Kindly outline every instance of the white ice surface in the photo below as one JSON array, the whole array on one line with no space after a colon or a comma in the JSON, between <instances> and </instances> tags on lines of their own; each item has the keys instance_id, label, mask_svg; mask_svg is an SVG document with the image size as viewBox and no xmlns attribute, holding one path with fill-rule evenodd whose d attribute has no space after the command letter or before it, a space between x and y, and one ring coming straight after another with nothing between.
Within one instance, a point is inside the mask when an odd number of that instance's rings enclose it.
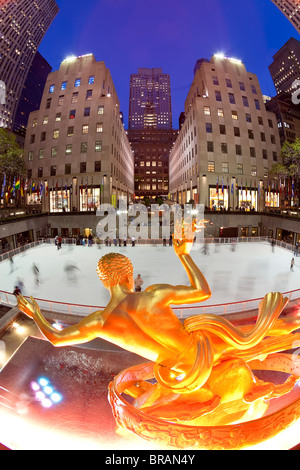
<instances>
[{"instance_id":1,"label":"white ice surface","mask_svg":"<svg viewBox=\"0 0 300 470\"><path fill-rule=\"evenodd\" d=\"M152 284L163 283L189 285L188 279L184 269L171 247L136 246L118 247L77 246L64 245L59 252L54 245L43 244L24 253L15 256L13 265L8 261L0 262L0 290L11 292L20 279L24 284L23 295L32 296L36 298L83 305L104 306L109 302L109 293L103 286L96 273L97 263L101 256L109 252L120 252L130 258L134 267L134 276L140 273L144 281L143 289ZM290 271L290 263L293 253L276 246L273 253L271 246L266 243L244 243L238 245L233 253L230 245L210 245L206 255L199 249L192 249L191 256L204 274L212 291L212 297L206 303L207 305L220 304L263 297L267 293L273 291L285 292L300 288L300 257L295 258L294 272ZM69 280L65 268L69 264L76 265L78 270L74 271L75 279ZM36 286L32 268L34 263L39 267L40 281Z\"/></svg>"}]
</instances>

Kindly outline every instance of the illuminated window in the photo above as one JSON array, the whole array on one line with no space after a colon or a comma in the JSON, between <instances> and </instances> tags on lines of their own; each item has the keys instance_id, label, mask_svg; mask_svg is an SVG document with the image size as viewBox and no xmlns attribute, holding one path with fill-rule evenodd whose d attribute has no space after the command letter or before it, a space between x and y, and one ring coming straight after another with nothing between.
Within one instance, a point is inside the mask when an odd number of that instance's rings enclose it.
<instances>
[{"instance_id":1,"label":"illuminated window","mask_svg":"<svg viewBox=\"0 0 300 470\"><path fill-rule=\"evenodd\" d=\"M96 132L98 133L102 133L103 131L103 123L97 123L96 128Z\"/></svg>"},{"instance_id":2,"label":"illuminated window","mask_svg":"<svg viewBox=\"0 0 300 470\"><path fill-rule=\"evenodd\" d=\"M34 155L32 151L28 152L28 161L32 161L33 159L33 155Z\"/></svg>"},{"instance_id":3,"label":"illuminated window","mask_svg":"<svg viewBox=\"0 0 300 470\"><path fill-rule=\"evenodd\" d=\"M75 80L75 82L74 86L76 87L80 87L81 83L81 79L79 78Z\"/></svg>"},{"instance_id":4,"label":"illuminated window","mask_svg":"<svg viewBox=\"0 0 300 470\"><path fill-rule=\"evenodd\" d=\"M44 159L45 155L45 150L43 149L42 148L39 152L39 159Z\"/></svg>"},{"instance_id":5,"label":"illuminated window","mask_svg":"<svg viewBox=\"0 0 300 470\"><path fill-rule=\"evenodd\" d=\"M67 144L66 147L66 152L64 152L68 155L72 154L72 144Z\"/></svg>"},{"instance_id":6,"label":"illuminated window","mask_svg":"<svg viewBox=\"0 0 300 470\"><path fill-rule=\"evenodd\" d=\"M67 81L64 81L63 83L62 81L61 90L65 90L67 87Z\"/></svg>"},{"instance_id":7,"label":"illuminated window","mask_svg":"<svg viewBox=\"0 0 300 470\"><path fill-rule=\"evenodd\" d=\"M210 117L211 113L210 107L204 107L204 113L205 115L209 115Z\"/></svg>"},{"instance_id":8,"label":"illuminated window","mask_svg":"<svg viewBox=\"0 0 300 470\"><path fill-rule=\"evenodd\" d=\"M96 141L95 144L95 151L97 152L101 152L102 150L102 141Z\"/></svg>"},{"instance_id":9,"label":"illuminated window","mask_svg":"<svg viewBox=\"0 0 300 470\"><path fill-rule=\"evenodd\" d=\"M53 131L53 137L54 139L58 139L59 137L60 132L59 129L57 129Z\"/></svg>"},{"instance_id":10,"label":"illuminated window","mask_svg":"<svg viewBox=\"0 0 300 470\"><path fill-rule=\"evenodd\" d=\"M43 120L43 124L48 124L49 118L48 116L44 116Z\"/></svg>"},{"instance_id":11,"label":"illuminated window","mask_svg":"<svg viewBox=\"0 0 300 470\"><path fill-rule=\"evenodd\" d=\"M49 93L54 93L55 89L55 85L51 85L49 88Z\"/></svg>"},{"instance_id":12,"label":"illuminated window","mask_svg":"<svg viewBox=\"0 0 300 470\"><path fill-rule=\"evenodd\" d=\"M251 166L251 176L257 176L257 167L255 166Z\"/></svg>"},{"instance_id":13,"label":"illuminated window","mask_svg":"<svg viewBox=\"0 0 300 470\"><path fill-rule=\"evenodd\" d=\"M213 161L208 161L208 172L215 172L215 162Z\"/></svg>"},{"instance_id":14,"label":"illuminated window","mask_svg":"<svg viewBox=\"0 0 300 470\"><path fill-rule=\"evenodd\" d=\"M55 121L58 122L62 121L61 120L61 113L56 113Z\"/></svg>"},{"instance_id":15,"label":"illuminated window","mask_svg":"<svg viewBox=\"0 0 300 470\"><path fill-rule=\"evenodd\" d=\"M88 134L89 129L89 125L83 125L82 128L82 134Z\"/></svg>"},{"instance_id":16,"label":"illuminated window","mask_svg":"<svg viewBox=\"0 0 300 470\"><path fill-rule=\"evenodd\" d=\"M90 76L89 79L88 84L90 85L94 84L95 80L95 76L93 75L94 76Z\"/></svg>"},{"instance_id":17,"label":"illuminated window","mask_svg":"<svg viewBox=\"0 0 300 470\"><path fill-rule=\"evenodd\" d=\"M100 115L104 114L104 106L102 105L101 104L98 108L98 115Z\"/></svg>"},{"instance_id":18,"label":"illuminated window","mask_svg":"<svg viewBox=\"0 0 300 470\"><path fill-rule=\"evenodd\" d=\"M218 108L218 117L222 117L223 119L224 115L224 110L222 108Z\"/></svg>"},{"instance_id":19,"label":"illuminated window","mask_svg":"<svg viewBox=\"0 0 300 470\"><path fill-rule=\"evenodd\" d=\"M237 120L238 118L237 111L232 111L232 119Z\"/></svg>"}]
</instances>

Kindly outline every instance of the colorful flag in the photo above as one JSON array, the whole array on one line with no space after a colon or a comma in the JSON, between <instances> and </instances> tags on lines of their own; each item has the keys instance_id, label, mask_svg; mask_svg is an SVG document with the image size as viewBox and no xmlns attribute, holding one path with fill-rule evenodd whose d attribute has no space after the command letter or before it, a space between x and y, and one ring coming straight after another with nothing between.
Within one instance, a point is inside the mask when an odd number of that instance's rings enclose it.
<instances>
[{"instance_id":1,"label":"colorful flag","mask_svg":"<svg viewBox=\"0 0 300 470\"><path fill-rule=\"evenodd\" d=\"M1 198L5 197L4 196L6 184L6 174L4 174L4 178L2 188L1 194Z\"/></svg>"}]
</instances>

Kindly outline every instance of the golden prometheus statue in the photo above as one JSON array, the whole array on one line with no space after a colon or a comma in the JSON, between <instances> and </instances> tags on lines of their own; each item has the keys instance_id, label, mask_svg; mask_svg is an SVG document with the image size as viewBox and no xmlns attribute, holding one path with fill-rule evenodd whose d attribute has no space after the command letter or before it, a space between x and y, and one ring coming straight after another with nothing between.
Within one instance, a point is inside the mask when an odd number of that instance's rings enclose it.
<instances>
[{"instance_id":1,"label":"golden prometheus statue","mask_svg":"<svg viewBox=\"0 0 300 470\"><path fill-rule=\"evenodd\" d=\"M300 364L296 365L291 356L277 354L291 348L300 338L300 333L291 334L300 327L300 319L278 318L289 301L280 293L268 293L260 303L256 324L238 328L224 318L214 315L198 315L188 318L183 324L173 312L171 305L189 304L201 302L210 298L211 291L205 278L190 256L193 240L174 240L174 249L190 280L190 286L162 284L153 285L138 293L133 292L133 266L128 258L119 253L109 253L100 259L97 269L100 279L111 294L110 301L104 310L94 312L75 325L58 331L44 318L36 301L18 297L19 309L33 319L47 340L57 347L85 343L97 338L102 338L150 361L121 372L109 386L109 398L117 424L146 439L154 439L161 443L179 448L238 448L258 442L274 434L300 416L300 400L293 402L292 417L276 424L272 414L270 419L264 418L272 400L276 400L292 391L300 377ZM258 379L253 371L265 369L289 372L288 379L279 384ZM131 404L127 403L123 396L131 396Z\"/></svg>"}]
</instances>

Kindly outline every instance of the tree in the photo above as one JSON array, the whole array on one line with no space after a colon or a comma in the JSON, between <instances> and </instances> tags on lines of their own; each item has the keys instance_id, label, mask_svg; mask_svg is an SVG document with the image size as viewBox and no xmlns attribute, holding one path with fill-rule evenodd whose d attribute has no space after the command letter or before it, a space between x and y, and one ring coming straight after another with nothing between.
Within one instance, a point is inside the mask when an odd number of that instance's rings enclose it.
<instances>
[{"instance_id":1,"label":"tree","mask_svg":"<svg viewBox=\"0 0 300 470\"><path fill-rule=\"evenodd\" d=\"M6 174L7 179L11 179L15 177L19 177L24 176L26 172L26 168L23 155L23 151L20 147L16 141L16 138L14 134L3 128L0 128L0 171L2 179L4 174Z\"/></svg>"},{"instance_id":2,"label":"tree","mask_svg":"<svg viewBox=\"0 0 300 470\"><path fill-rule=\"evenodd\" d=\"M300 182L300 138L296 138L295 142L290 142L286 141L283 145L281 151L281 163L277 163L272 166L269 172L271 177L283 179L287 183L287 187L294 188L294 196L297 194L299 198ZM289 205L291 203L290 199L292 195L291 191L287 191L289 201Z\"/></svg>"}]
</instances>

